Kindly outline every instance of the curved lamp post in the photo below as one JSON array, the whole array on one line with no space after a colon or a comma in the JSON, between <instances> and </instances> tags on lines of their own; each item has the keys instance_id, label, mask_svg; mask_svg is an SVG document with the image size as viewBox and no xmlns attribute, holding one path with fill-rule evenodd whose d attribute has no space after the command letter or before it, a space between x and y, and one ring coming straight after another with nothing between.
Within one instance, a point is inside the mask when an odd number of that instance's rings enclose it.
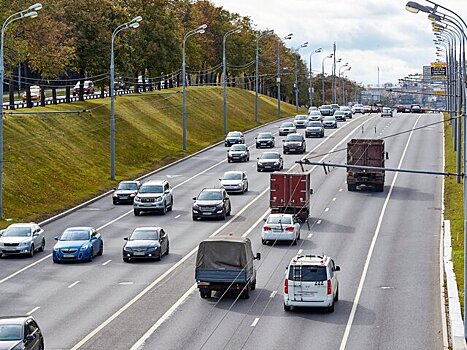
<instances>
[{"instance_id":1,"label":"curved lamp post","mask_svg":"<svg viewBox=\"0 0 467 350\"><path fill-rule=\"evenodd\" d=\"M309 80L309 92L310 106L313 106L313 99L314 95L313 86L313 81L312 76L313 78L312 67L312 56L316 53L320 53L322 50L322 48L318 48L310 53L309 64L309 75L310 73Z\"/></svg>"},{"instance_id":2,"label":"curved lamp post","mask_svg":"<svg viewBox=\"0 0 467 350\"><path fill-rule=\"evenodd\" d=\"M231 30L225 33L223 37L223 117L224 121L223 124L224 134L227 134L227 96L226 89L227 85L226 66L226 41L227 37L233 34L236 34L241 32L241 27L237 27L237 28Z\"/></svg>"},{"instance_id":3,"label":"curved lamp post","mask_svg":"<svg viewBox=\"0 0 467 350\"><path fill-rule=\"evenodd\" d=\"M263 37L271 34L274 32L271 30L269 30L257 35L256 40L256 45L255 66L255 122L259 124L259 113L258 105L259 83L259 40Z\"/></svg>"},{"instance_id":4,"label":"curved lamp post","mask_svg":"<svg viewBox=\"0 0 467 350\"><path fill-rule=\"evenodd\" d=\"M297 59L298 53L301 48L303 48L307 47L308 43L309 42L306 42L304 43L293 50L294 52L295 65L294 68L295 80L294 87L295 93L295 97L296 113L298 113L298 97L299 93L298 82L298 64Z\"/></svg>"},{"instance_id":5,"label":"curved lamp post","mask_svg":"<svg viewBox=\"0 0 467 350\"><path fill-rule=\"evenodd\" d=\"M326 59L331 58L333 57L333 53L330 54L322 59L322 103L324 106L325 102L325 88L324 71L324 63Z\"/></svg>"},{"instance_id":6,"label":"curved lamp post","mask_svg":"<svg viewBox=\"0 0 467 350\"><path fill-rule=\"evenodd\" d=\"M280 106L281 100L281 75L280 54L280 46L281 40L289 40L292 38L293 34L291 32L290 34L282 38L278 41L277 50L277 76L276 80L277 84L277 89L278 109L278 118L282 117L281 116L281 104Z\"/></svg>"}]
</instances>

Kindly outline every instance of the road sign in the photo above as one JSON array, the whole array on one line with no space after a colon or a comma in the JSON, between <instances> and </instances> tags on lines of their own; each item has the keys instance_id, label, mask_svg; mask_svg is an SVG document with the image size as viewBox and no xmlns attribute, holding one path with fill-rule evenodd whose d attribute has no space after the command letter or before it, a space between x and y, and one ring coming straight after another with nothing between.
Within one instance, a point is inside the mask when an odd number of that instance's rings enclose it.
<instances>
[{"instance_id":1,"label":"road sign","mask_svg":"<svg viewBox=\"0 0 467 350\"><path fill-rule=\"evenodd\" d=\"M445 62L434 62L432 63L431 64L431 77L434 78L442 79L446 79L447 71L447 67Z\"/></svg>"}]
</instances>

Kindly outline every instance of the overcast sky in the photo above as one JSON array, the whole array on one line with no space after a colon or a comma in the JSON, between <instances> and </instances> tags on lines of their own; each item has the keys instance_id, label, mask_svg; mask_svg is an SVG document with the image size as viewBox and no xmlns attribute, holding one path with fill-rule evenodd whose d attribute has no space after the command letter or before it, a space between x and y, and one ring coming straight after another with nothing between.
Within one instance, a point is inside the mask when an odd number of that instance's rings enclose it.
<instances>
[{"instance_id":1,"label":"overcast sky","mask_svg":"<svg viewBox=\"0 0 467 350\"><path fill-rule=\"evenodd\" d=\"M327 55L332 51L332 45L335 40L337 47L337 56L352 67L348 74L350 79L367 84L377 84L377 67L380 66L380 84L387 82L397 83L398 79L410 73L422 72L422 65L428 65L436 59L430 22L427 18L427 14L413 14L405 10L406 0L210 0L217 6L221 6L230 11L250 17L259 29L272 29L282 37L290 33L294 34L292 39L286 42L287 47L296 47L307 41L311 44L300 51L303 59L309 64L310 53L320 46ZM440 4L456 12L465 18L467 14L467 0L439 0ZM314 54L312 58L312 70L321 72L323 54ZM325 72L330 73L332 60L328 59L325 64ZM423 0L417 0L420 4L431 5Z\"/></svg>"}]
</instances>

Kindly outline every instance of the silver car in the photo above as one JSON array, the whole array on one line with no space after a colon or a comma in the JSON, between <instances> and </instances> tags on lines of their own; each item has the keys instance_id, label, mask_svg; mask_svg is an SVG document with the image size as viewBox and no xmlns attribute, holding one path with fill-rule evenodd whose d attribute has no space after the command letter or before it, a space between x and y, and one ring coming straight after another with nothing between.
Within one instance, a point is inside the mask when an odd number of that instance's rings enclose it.
<instances>
[{"instance_id":1,"label":"silver car","mask_svg":"<svg viewBox=\"0 0 467 350\"><path fill-rule=\"evenodd\" d=\"M323 118L320 112L318 111L311 111L308 116L308 121L321 121Z\"/></svg>"},{"instance_id":2,"label":"silver car","mask_svg":"<svg viewBox=\"0 0 467 350\"><path fill-rule=\"evenodd\" d=\"M166 180L152 180L143 184L140 188L134 200L134 215L137 216L142 212L147 211L158 211L165 215L166 212L173 209L173 198L172 189Z\"/></svg>"},{"instance_id":3,"label":"silver car","mask_svg":"<svg viewBox=\"0 0 467 350\"><path fill-rule=\"evenodd\" d=\"M243 193L248 191L248 179L246 173L243 171L229 171L224 173L223 177L220 179L220 187L224 188L228 192L238 192Z\"/></svg>"},{"instance_id":4,"label":"silver car","mask_svg":"<svg viewBox=\"0 0 467 350\"><path fill-rule=\"evenodd\" d=\"M335 117L333 116L326 116L323 120L323 124L324 128L337 128L337 121Z\"/></svg>"},{"instance_id":5,"label":"silver car","mask_svg":"<svg viewBox=\"0 0 467 350\"><path fill-rule=\"evenodd\" d=\"M9 226L7 229L0 231L0 257L7 255L26 255L33 258L35 251L43 252L45 245L44 231L40 226L35 223L17 223Z\"/></svg>"},{"instance_id":6,"label":"silver car","mask_svg":"<svg viewBox=\"0 0 467 350\"><path fill-rule=\"evenodd\" d=\"M296 115L293 122L296 128L305 128L308 117L307 115Z\"/></svg>"},{"instance_id":7,"label":"silver car","mask_svg":"<svg viewBox=\"0 0 467 350\"><path fill-rule=\"evenodd\" d=\"M296 127L293 122L285 122L283 123L282 123L279 129L279 135L282 136L288 135L290 133L296 133L297 131Z\"/></svg>"}]
</instances>

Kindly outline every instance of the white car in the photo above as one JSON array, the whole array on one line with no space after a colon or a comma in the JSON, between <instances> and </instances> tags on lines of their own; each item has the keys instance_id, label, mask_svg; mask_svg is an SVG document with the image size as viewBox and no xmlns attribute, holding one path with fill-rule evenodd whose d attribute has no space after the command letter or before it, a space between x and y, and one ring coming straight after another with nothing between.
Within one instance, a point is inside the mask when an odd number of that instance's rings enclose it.
<instances>
[{"instance_id":1,"label":"white car","mask_svg":"<svg viewBox=\"0 0 467 350\"><path fill-rule=\"evenodd\" d=\"M305 128L307 123L308 117L307 115L296 115L293 122L296 128Z\"/></svg>"},{"instance_id":2,"label":"white car","mask_svg":"<svg viewBox=\"0 0 467 350\"><path fill-rule=\"evenodd\" d=\"M330 257L317 255L298 255L292 259L287 268L285 273L284 288L284 311L291 311L292 307L312 307L327 308L330 312L334 312L334 304L338 301L339 285L336 272L340 271L340 267L335 265L334 261Z\"/></svg>"},{"instance_id":3,"label":"white car","mask_svg":"<svg viewBox=\"0 0 467 350\"><path fill-rule=\"evenodd\" d=\"M359 113L364 114L364 112L363 105L361 104L355 104L351 109L352 113L354 114Z\"/></svg>"},{"instance_id":4,"label":"white car","mask_svg":"<svg viewBox=\"0 0 467 350\"><path fill-rule=\"evenodd\" d=\"M44 231L37 223L16 223L9 226L7 229L0 231L0 258L4 255L26 255L33 258L35 251L43 252L45 245Z\"/></svg>"},{"instance_id":5,"label":"white car","mask_svg":"<svg viewBox=\"0 0 467 350\"><path fill-rule=\"evenodd\" d=\"M308 110L309 115L310 113L310 112L314 111L318 111L318 107L316 106L310 106Z\"/></svg>"},{"instance_id":6,"label":"white car","mask_svg":"<svg viewBox=\"0 0 467 350\"><path fill-rule=\"evenodd\" d=\"M324 128L337 128L337 121L335 117L333 116L326 116L322 121Z\"/></svg>"},{"instance_id":7,"label":"white car","mask_svg":"<svg viewBox=\"0 0 467 350\"><path fill-rule=\"evenodd\" d=\"M383 107L381 115L381 117L390 116L388 117L393 117L393 112L391 108L387 107Z\"/></svg>"},{"instance_id":8,"label":"white car","mask_svg":"<svg viewBox=\"0 0 467 350\"><path fill-rule=\"evenodd\" d=\"M248 191L248 179L246 173L243 171L229 171L224 173L223 177L220 179L220 187L224 188L228 192L238 192L243 193Z\"/></svg>"},{"instance_id":9,"label":"white car","mask_svg":"<svg viewBox=\"0 0 467 350\"><path fill-rule=\"evenodd\" d=\"M284 136L290 133L296 133L297 131L297 130L293 122L283 122L279 128L279 136Z\"/></svg>"},{"instance_id":10,"label":"white car","mask_svg":"<svg viewBox=\"0 0 467 350\"><path fill-rule=\"evenodd\" d=\"M301 227L298 219L291 214L270 214L263 225L261 237L262 239L262 244L266 244L267 242L286 241L292 241L295 245L299 239L300 241L300 229Z\"/></svg>"},{"instance_id":11,"label":"white car","mask_svg":"<svg viewBox=\"0 0 467 350\"><path fill-rule=\"evenodd\" d=\"M321 121L323 118L320 112L318 111L311 111L308 116L308 121Z\"/></svg>"}]
</instances>

